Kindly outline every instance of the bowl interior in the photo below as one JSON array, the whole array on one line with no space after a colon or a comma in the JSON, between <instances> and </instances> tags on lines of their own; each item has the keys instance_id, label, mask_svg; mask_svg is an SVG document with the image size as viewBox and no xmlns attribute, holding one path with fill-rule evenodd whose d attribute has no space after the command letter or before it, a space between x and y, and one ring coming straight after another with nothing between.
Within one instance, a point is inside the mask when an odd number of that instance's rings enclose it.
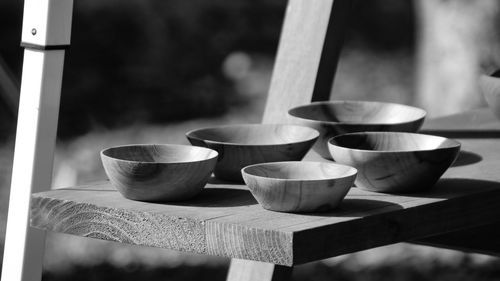
<instances>
[{"instance_id":1,"label":"bowl interior","mask_svg":"<svg viewBox=\"0 0 500 281\"><path fill-rule=\"evenodd\" d=\"M290 180L324 180L348 177L353 175L358 171L354 168L349 166L332 163L310 162L276 162L272 163L265 163L248 166L243 169L244 173L255 176L267 178Z\"/></svg>"},{"instance_id":2,"label":"bowl interior","mask_svg":"<svg viewBox=\"0 0 500 281\"><path fill-rule=\"evenodd\" d=\"M410 133L386 132L365 132L363 133L355 133L338 136L331 139L330 142L333 145L351 149L375 151L414 151L431 150L455 147L461 145L456 141L454 140L436 136Z\"/></svg>"},{"instance_id":3,"label":"bowl interior","mask_svg":"<svg viewBox=\"0 0 500 281\"><path fill-rule=\"evenodd\" d=\"M331 101L329 102L318 102L294 108L289 111L289 115L304 119L327 122L349 123L358 124L391 124L411 122L425 117L426 113L423 109L405 105L390 103L359 101Z\"/></svg>"},{"instance_id":4,"label":"bowl interior","mask_svg":"<svg viewBox=\"0 0 500 281\"><path fill-rule=\"evenodd\" d=\"M171 163L194 162L201 161L213 158L219 154L216 151L202 147L198 147L179 145L130 145L128 146L122 146L109 148L102 151L103 155L113 158L127 161L157 163Z\"/></svg>"},{"instance_id":5,"label":"bowl interior","mask_svg":"<svg viewBox=\"0 0 500 281\"><path fill-rule=\"evenodd\" d=\"M195 130L187 133L188 137L205 141L209 141L228 144L249 145L271 145L301 142L313 139L319 136L318 132L310 128L301 126L289 125L259 124L249 124L247 125L235 125L225 126Z\"/></svg>"}]
</instances>

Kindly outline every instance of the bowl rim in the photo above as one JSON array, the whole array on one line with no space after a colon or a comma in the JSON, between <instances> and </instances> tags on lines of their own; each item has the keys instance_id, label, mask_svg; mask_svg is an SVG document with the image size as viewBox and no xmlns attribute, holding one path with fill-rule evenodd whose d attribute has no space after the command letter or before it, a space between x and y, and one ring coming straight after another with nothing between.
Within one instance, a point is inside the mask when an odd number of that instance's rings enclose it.
<instances>
[{"instance_id":1,"label":"bowl rim","mask_svg":"<svg viewBox=\"0 0 500 281\"><path fill-rule=\"evenodd\" d=\"M318 182L334 180L344 179L352 177L356 177L358 172L357 168L349 165L332 162L310 161L282 161L280 162L268 162L249 165L241 169L242 175L248 175L250 176L268 180L280 182ZM317 163L329 165L340 166L349 168L349 169L345 176L338 177L334 177L318 179L292 179L280 178L268 177L251 174L246 171L247 168L251 168L257 166L273 165L282 164L286 164L288 163L300 163L305 165L312 163Z\"/></svg>"},{"instance_id":2,"label":"bowl rim","mask_svg":"<svg viewBox=\"0 0 500 281\"><path fill-rule=\"evenodd\" d=\"M165 144L151 143L149 144L130 144L114 146L102 149L100 152L101 157L106 157L118 161L130 163L145 164L185 164L198 163L215 159L220 155L216 150L204 147L193 146L189 145L175 144ZM213 156L203 159L191 161L158 161L150 162L146 161L128 160L120 158L113 157L105 154L106 151L113 149L120 149L130 147L139 147L142 146L142 147L149 146L159 146L175 148L176 147L181 147L185 148L194 149L207 150L207 152L215 153Z\"/></svg>"},{"instance_id":3,"label":"bowl rim","mask_svg":"<svg viewBox=\"0 0 500 281\"><path fill-rule=\"evenodd\" d=\"M427 134L416 133L404 132L393 132L371 131L367 131L365 132L360 132L348 133L335 136L328 139L327 143L328 147L334 147L347 150L353 151L357 151L367 153L401 153L424 152L428 152L444 150L459 148L457 149L461 149L461 143L454 139L435 135ZM378 135L414 135L426 137L430 137L444 140L445 141L449 141L450 145L445 147L441 147L430 149L420 149L398 150L369 150L365 149L351 148L344 146L333 144L332 141L339 138L352 135ZM330 155L332 153L329 148Z\"/></svg>"},{"instance_id":4,"label":"bowl rim","mask_svg":"<svg viewBox=\"0 0 500 281\"><path fill-rule=\"evenodd\" d=\"M301 125L293 124L271 123L262 124L258 123L248 123L246 124L234 124L224 125L209 127L205 127L192 130L185 133L186 138L190 139L194 139L203 142L213 144L218 144L228 146L255 147L271 147L295 144L305 143L319 139L320 133L316 129ZM311 131L312 136L308 137L303 140L270 144L253 144L247 143L225 142L210 140L205 139L193 136L194 133L205 130L220 129L242 127L270 127L272 126L291 127L295 127Z\"/></svg>"},{"instance_id":5,"label":"bowl rim","mask_svg":"<svg viewBox=\"0 0 500 281\"><path fill-rule=\"evenodd\" d=\"M406 124L414 123L426 118L427 114L427 111L421 108L414 106L404 104L389 102L374 101L358 100L331 100L329 101L317 101L302 105L291 108L287 111L288 115L294 118L316 122L321 123L343 125L373 126L399 125ZM355 103L360 104L364 103L368 104L372 104L393 105L407 108L421 113L420 117L408 121L398 122L382 122L375 123L357 122L335 121L326 121L308 118L303 117L292 114L292 111L299 109L323 104L330 105L335 105L342 104L347 103L353 104Z\"/></svg>"}]
</instances>

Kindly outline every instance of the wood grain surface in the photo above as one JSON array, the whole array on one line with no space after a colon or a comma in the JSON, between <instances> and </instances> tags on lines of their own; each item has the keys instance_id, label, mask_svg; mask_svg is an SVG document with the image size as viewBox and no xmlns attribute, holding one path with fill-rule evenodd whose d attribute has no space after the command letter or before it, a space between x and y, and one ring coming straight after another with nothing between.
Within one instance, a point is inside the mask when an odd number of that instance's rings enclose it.
<instances>
[{"instance_id":1,"label":"wood grain surface","mask_svg":"<svg viewBox=\"0 0 500 281\"><path fill-rule=\"evenodd\" d=\"M225 180L237 182L244 182L241 173L241 169L249 165L266 162L287 161L298 161L303 158L317 139L320 134L315 130L304 126L269 124L248 124L244 125L232 125L201 129L190 131L186 135L191 144L198 146L207 147L217 151L219 155L216 167L214 173L216 177Z\"/></svg>"},{"instance_id":2,"label":"wood grain surface","mask_svg":"<svg viewBox=\"0 0 500 281\"><path fill-rule=\"evenodd\" d=\"M268 210L284 212L301 212L326 211L337 207L353 185L357 172L355 168L334 163L312 162L305 161L303 162L286 162L264 163L245 167L242 171L243 177L247 186L261 206Z\"/></svg>"},{"instance_id":3,"label":"wood grain surface","mask_svg":"<svg viewBox=\"0 0 500 281\"><path fill-rule=\"evenodd\" d=\"M423 127L422 132L448 137L472 139L490 139L500 143L500 122L489 108L481 108L458 114L437 118L425 123ZM427 245L471 252L475 252L493 255L500 255L500 244L498 238L500 234L500 220L495 223L491 224L486 223L477 227L471 227L462 230L449 232L444 234L436 235L413 241L414 242ZM484 160L480 155L470 152L462 151L455 164L460 165ZM499 163L489 163L498 167ZM480 173L477 169L473 173Z\"/></svg>"},{"instance_id":4,"label":"wood grain surface","mask_svg":"<svg viewBox=\"0 0 500 281\"><path fill-rule=\"evenodd\" d=\"M101 159L106 173L111 182L124 197L131 199L145 201L176 201L188 199L198 194L204 187L212 173L216 164L218 153L211 149L181 145L131 145L108 148L101 152Z\"/></svg>"},{"instance_id":5,"label":"wood grain surface","mask_svg":"<svg viewBox=\"0 0 500 281\"><path fill-rule=\"evenodd\" d=\"M436 136L420 134L395 132L364 132L341 135L333 138L329 141L328 146L333 159L338 163L352 166L358 169L359 173L356 179L356 186L363 189L377 192L404 193L427 190L433 187L436 182L455 160L460 150L460 143L454 140Z\"/></svg>"},{"instance_id":6,"label":"wood grain surface","mask_svg":"<svg viewBox=\"0 0 500 281\"><path fill-rule=\"evenodd\" d=\"M205 254L220 255L234 258L254 260L288 266L402 241L408 241L465 228L496 222L500 216L500 176L497 169L500 157L500 144L497 140L485 139L462 139L462 150L477 155L476 161L464 161L448 170L432 191L408 195L392 195L368 192L355 188L351 189L339 208L325 213L306 213L302 214L274 212L263 209L255 200L245 186L220 183L209 184L199 196L183 203L155 204L126 200L107 183L57 190L34 194L32 198L31 219L32 226L48 230L133 244L159 247Z\"/></svg>"},{"instance_id":7,"label":"wood grain surface","mask_svg":"<svg viewBox=\"0 0 500 281\"><path fill-rule=\"evenodd\" d=\"M426 113L423 109L400 104L362 101L330 101L326 102L315 102L307 105L303 105L290 109L289 114L293 118L293 122L299 124L313 128L320 132L320 136L313 149L325 159L332 159L328 150L327 143L329 139L335 136L347 133L369 131L385 131L408 132L417 132L423 123Z\"/></svg>"}]
</instances>

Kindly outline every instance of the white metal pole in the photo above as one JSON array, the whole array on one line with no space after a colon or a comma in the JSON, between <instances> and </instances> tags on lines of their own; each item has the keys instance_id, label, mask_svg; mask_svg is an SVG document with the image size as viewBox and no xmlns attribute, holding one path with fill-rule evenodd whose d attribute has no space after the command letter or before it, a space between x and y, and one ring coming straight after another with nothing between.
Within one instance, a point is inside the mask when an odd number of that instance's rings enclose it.
<instances>
[{"instance_id":1,"label":"white metal pole","mask_svg":"<svg viewBox=\"0 0 500 281\"><path fill-rule=\"evenodd\" d=\"M57 128L60 95L65 49L69 45L73 4L73 0L25 0L22 39L22 44L25 48L15 148L7 224L6 236L1 281L26 281L41 280L45 236L45 232L29 227L29 209L31 193L50 189L53 163L53 158Z\"/></svg>"}]
</instances>

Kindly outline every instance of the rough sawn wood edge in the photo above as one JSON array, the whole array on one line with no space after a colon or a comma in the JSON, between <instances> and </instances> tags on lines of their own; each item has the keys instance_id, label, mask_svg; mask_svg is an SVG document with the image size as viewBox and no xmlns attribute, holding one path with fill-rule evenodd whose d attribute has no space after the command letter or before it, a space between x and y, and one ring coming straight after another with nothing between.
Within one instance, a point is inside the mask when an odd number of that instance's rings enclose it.
<instances>
[{"instance_id":1,"label":"rough sawn wood edge","mask_svg":"<svg viewBox=\"0 0 500 281\"><path fill-rule=\"evenodd\" d=\"M32 226L46 230L136 245L150 246L182 251L266 262L286 266L291 266L343 254L389 244L422 238L428 236L497 221L500 216L500 209L494 204L500 197L500 189L485 192L436 201L425 205L414 205L413 201L403 204L397 209L390 207L378 209L372 214L359 219L292 232L254 228L234 223L222 223L212 219L199 220L153 213L117 209L46 197L47 193L32 196Z\"/></svg>"},{"instance_id":2,"label":"rough sawn wood edge","mask_svg":"<svg viewBox=\"0 0 500 281\"><path fill-rule=\"evenodd\" d=\"M140 212L131 210L105 207L81 202L44 197L45 193L32 195L30 222L32 227L49 231L128 244L161 248L194 253L222 256L240 259L254 260L287 266L293 266L293 250L292 243L293 233L289 232L245 227L241 225L222 223L214 223L209 219L201 220L150 212Z\"/></svg>"}]
</instances>

